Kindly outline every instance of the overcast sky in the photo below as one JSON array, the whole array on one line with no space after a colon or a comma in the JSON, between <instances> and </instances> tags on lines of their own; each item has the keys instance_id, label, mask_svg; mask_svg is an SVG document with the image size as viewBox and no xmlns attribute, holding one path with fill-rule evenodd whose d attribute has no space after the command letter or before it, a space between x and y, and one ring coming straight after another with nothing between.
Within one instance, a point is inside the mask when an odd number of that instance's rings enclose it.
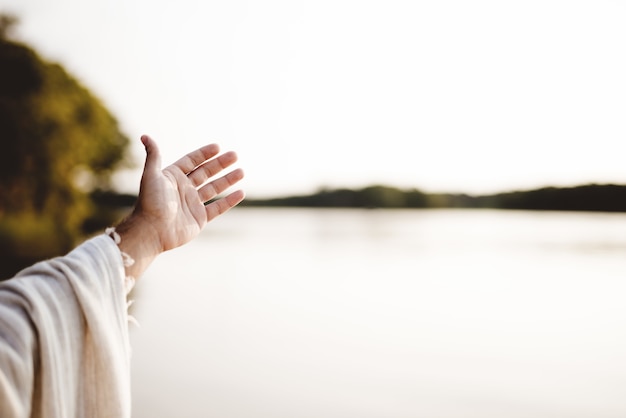
<instances>
[{"instance_id":1,"label":"overcast sky","mask_svg":"<svg viewBox=\"0 0 626 418\"><path fill-rule=\"evenodd\" d=\"M219 142L223 149L236 149L247 176L243 187L251 197L313 192L320 187L356 187L377 183L435 191L480 193L545 186L603 182L626 183L626 2L620 0L430 1L358 0L272 1L142 0L1 0L0 10L16 13L22 21L17 34L49 60L60 62L107 105L133 140L133 152L139 164L143 156L138 137L148 132L160 143L167 163L207 142ZM139 171L124 176L125 190L136 190Z\"/></svg>"}]
</instances>

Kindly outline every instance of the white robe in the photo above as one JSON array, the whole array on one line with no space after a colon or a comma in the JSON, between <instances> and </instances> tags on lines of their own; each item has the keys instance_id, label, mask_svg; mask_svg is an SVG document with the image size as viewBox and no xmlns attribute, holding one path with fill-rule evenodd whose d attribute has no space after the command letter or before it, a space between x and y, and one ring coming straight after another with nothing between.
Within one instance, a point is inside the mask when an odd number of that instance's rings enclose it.
<instances>
[{"instance_id":1,"label":"white robe","mask_svg":"<svg viewBox=\"0 0 626 418\"><path fill-rule=\"evenodd\" d=\"M101 235L87 241L65 256L35 264L7 281L0 283L0 418L44 417L49 418L96 417L118 418L130 417L130 354L124 268L120 250L110 237Z\"/></svg>"}]
</instances>

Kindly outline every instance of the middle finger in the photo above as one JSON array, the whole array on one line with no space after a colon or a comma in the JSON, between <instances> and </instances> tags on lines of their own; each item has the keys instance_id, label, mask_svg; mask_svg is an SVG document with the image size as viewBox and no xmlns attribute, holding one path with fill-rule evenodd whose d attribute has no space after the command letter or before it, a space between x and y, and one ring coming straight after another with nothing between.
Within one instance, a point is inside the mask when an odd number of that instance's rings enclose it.
<instances>
[{"instance_id":1,"label":"middle finger","mask_svg":"<svg viewBox=\"0 0 626 418\"><path fill-rule=\"evenodd\" d=\"M230 151L208 161L196 168L187 175L194 187L199 188L211 178L223 170L237 161L237 156L235 152Z\"/></svg>"}]
</instances>

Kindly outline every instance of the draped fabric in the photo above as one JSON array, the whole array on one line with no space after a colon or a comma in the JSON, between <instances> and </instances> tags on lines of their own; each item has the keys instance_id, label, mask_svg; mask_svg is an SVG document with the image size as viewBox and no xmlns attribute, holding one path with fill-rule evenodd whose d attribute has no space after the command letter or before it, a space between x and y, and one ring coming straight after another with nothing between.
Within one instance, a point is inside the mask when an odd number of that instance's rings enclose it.
<instances>
[{"instance_id":1,"label":"draped fabric","mask_svg":"<svg viewBox=\"0 0 626 418\"><path fill-rule=\"evenodd\" d=\"M111 238L104 234L87 241L65 256L38 263L24 270L10 280L0 283L0 418L43 417L47 418L98 417L130 417L130 354L124 268L120 251Z\"/></svg>"}]
</instances>

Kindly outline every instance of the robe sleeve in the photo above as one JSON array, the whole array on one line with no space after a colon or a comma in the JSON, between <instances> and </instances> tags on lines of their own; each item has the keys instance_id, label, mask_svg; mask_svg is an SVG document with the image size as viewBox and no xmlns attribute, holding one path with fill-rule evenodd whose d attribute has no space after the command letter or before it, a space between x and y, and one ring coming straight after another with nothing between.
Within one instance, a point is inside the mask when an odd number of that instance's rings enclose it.
<instances>
[{"instance_id":1,"label":"robe sleeve","mask_svg":"<svg viewBox=\"0 0 626 418\"><path fill-rule=\"evenodd\" d=\"M65 256L38 263L0 284L0 417L20 418L25 417L66 418L77 417L130 417L130 353L124 267L120 251L111 238L101 235L87 241Z\"/></svg>"}]
</instances>

